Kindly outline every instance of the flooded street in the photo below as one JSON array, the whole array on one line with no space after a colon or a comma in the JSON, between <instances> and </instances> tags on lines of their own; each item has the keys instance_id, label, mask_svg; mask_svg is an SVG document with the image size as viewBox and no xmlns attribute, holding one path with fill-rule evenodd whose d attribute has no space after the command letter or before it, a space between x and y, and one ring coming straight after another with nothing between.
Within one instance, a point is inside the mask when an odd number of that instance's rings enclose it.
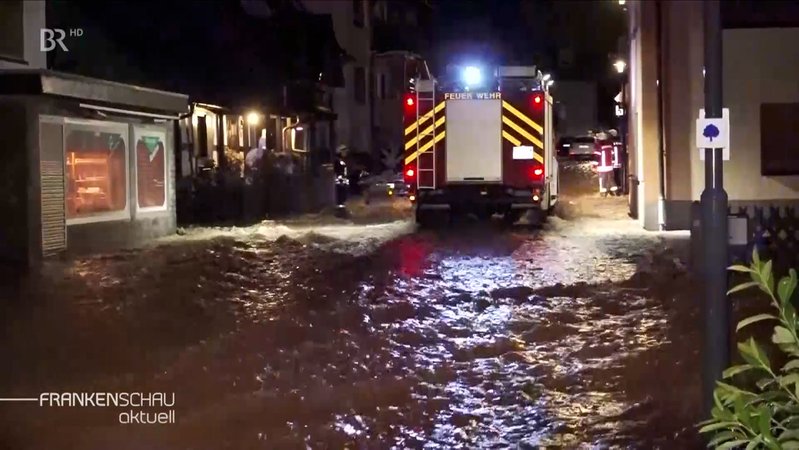
<instances>
[{"instance_id":1,"label":"flooded street","mask_svg":"<svg viewBox=\"0 0 799 450\"><path fill-rule=\"evenodd\" d=\"M583 218L553 218L542 228L467 225L420 232L404 221L368 227L351 225L308 233L243 230L167 243L160 247L52 264L21 282L3 314L4 397L36 397L42 392L175 392L175 425L118 425L119 408L51 407L30 403L2 403L0 437L3 448L149 449L362 448L536 448L549 445L575 447L689 448L698 445L692 427L698 420L698 314L685 271L685 235L646 234L619 212L627 206L623 199L591 199L578 205Z\"/></svg>"}]
</instances>

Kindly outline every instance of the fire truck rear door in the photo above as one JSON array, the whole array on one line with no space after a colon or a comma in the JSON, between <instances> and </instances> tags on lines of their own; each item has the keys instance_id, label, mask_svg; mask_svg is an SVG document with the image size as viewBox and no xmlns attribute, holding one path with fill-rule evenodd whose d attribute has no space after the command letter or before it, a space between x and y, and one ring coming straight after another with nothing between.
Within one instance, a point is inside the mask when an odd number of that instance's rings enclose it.
<instances>
[{"instance_id":1,"label":"fire truck rear door","mask_svg":"<svg viewBox=\"0 0 799 450\"><path fill-rule=\"evenodd\" d=\"M446 100L446 177L448 182L502 182L501 109L501 99L481 100Z\"/></svg>"}]
</instances>

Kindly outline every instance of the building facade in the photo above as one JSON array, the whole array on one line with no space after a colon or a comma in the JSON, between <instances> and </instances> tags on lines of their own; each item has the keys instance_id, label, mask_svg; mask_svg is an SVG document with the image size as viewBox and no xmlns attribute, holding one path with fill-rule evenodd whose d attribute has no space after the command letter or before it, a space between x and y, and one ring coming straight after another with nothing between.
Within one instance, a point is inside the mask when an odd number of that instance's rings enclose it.
<instances>
[{"instance_id":1,"label":"building facade","mask_svg":"<svg viewBox=\"0 0 799 450\"><path fill-rule=\"evenodd\" d=\"M556 102L557 124L556 132L558 136L583 136L598 128L597 101L597 86L596 82L563 80L558 80L551 89Z\"/></svg>"},{"instance_id":2,"label":"building facade","mask_svg":"<svg viewBox=\"0 0 799 450\"><path fill-rule=\"evenodd\" d=\"M373 134L375 147L384 155L402 155L403 151L404 136L403 115L406 107L403 103L405 96L412 87L409 79L430 79L431 75L425 59L417 54L405 51L389 51L374 54L373 61L376 88L373 100ZM400 170L400 167L382 167L386 170Z\"/></svg>"},{"instance_id":3,"label":"building facade","mask_svg":"<svg viewBox=\"0 0 799 450\"><path fill-rule=\"evenodd\" d=\"M704 164L695 145L695 122L704 103L703 3L686 0L671 1L627 1L629 18L629 83L627 87L630 167L632 176L631 211L645 229L689 229L692 225L692 204L698 200L704 187ZM731 213L750 216L749 239L763 232L763 216L788 214L799 202L799 86L795 81L799 75L799 53L782 50L785 44L799 38L799 23L786 22L785 18L798 17L785 10L797 7L787 2L759 2L750 12L737 4L723 7L723 105L730 110L730 160L724 162L725 188L729 196Z\"/></svg>"},{"instance_id":4,"label":"building facade","mask_svg":"<svg viewBox=\"0 0 799 450\"><path fill-rule=\"evenodd\" d=\"M46 22L44 2L10 1L0 6L2 20L23 25L0 28L0 41L5 44L0 72L0 121L3 125L2 146L9 151L0 171L2 181L0 203L5 212L0 221L0 260L21 265L35 264L43 258L69 251L98 251L139 244L176 231L173 128L175 120L189 108L187 96L180 94L46 70L46 59L39 45L39 33Z\"/></svg>"},{"instance_id":5,"label":"building facade","mask_svg":"<svg viewBox=\"0 0 799 450\"><path fill-rule=\"evenodd\" d=\"M342 87L329 87L332 98L332 108L337 114L335 124L336 146L346 146L351 152L372 154L372 137L370 108L372 92L370 88L371 70L371 38L372 16L369 12L369 0L302 0L302 5L311 13L329 15L332 19L336 38L342 49L346 52L348 62L344 67L344 82Z\"/></svg>"},{"instance_id":6,"label":"building facade","mask_svg":"<svg viewBox=\"0 0 799 450\"><path fill-rule=\"evenodd\" d=\"M46 27L45 18L45 0L8 0L0 3L0 56L0 69L45 69L47 62L46 53L40 50L40 31Z\"/></svg>"}]
</instances>

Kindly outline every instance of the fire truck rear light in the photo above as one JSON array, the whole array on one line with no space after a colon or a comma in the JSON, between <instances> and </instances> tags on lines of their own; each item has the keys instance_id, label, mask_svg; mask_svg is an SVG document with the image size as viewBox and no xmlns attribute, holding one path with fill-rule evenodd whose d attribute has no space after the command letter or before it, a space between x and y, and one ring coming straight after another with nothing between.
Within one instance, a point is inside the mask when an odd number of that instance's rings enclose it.
<instances>
[{"instance_id":1,"label":"fire truck rear light","mask_svg":"<svg viewBox=\"0 0 799 450\"><path fill-rule=\"evenodd\" d=\"M407 178L411 178L414 177L415 173L414 169L410 168L406 170L405 174Z\"/></svg>"},{"instance_id":2,"label":"fire truck rear light","mask_svg":"<svg viewBox=\"0 0 799 450\"><path fill-rule=\"evenodd\" d=\"M543 100L541 95L539 94L537 94L533 96L533 102L535 105L539 105L541 104Z\"/></svg>"},{"instance_id":3,"label":"fire truck rear light","mask_svg":"<svg viewBox=\"0 0 799 450\"><path fill-rule=\"evenodd\" d=\"M538 200L539 202L540 198L538 195L533 195L532 197L533 201L537 202Z\"/></svg>"},{"instance_id":4,"label":"fire truck rear light","mask_svg":"<svg viewBox=\"0 0 799 450\"><path fill-rule=\"evenodd\" d=\"M533 172L535 176L539 176L543 175L543 171L544 172L542 168L535 168Z\"/></svg>"},{"instance_id":5,"label":"fire truck rear light","mask_svg":"<svg viewBox=\"0 0 799 450\"><path fill-rule=\"evenodd\" d=\"M415 103L413 98L411 97L407 97L406 100L406 105L410 107L413 106L414 106Z\"/></svg>"},{"instance_id":6,"label":"fire truck rear light","mask_svg":"<svg viewBox=\"0 0 799 450\"><path fill-rule=\"evenodd\" d=\"M412 194L409 196L409 200L412 202L414 202L416 200L416 196Z\"/></svg>"}]
</instances>

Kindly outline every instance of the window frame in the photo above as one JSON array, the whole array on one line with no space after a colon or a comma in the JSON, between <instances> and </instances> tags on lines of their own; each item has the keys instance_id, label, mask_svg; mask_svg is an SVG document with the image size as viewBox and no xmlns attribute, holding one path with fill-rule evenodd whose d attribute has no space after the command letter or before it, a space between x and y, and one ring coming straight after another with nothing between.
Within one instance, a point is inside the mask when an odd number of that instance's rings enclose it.
<instances>
[{"instance_id":1,"label":"window frame","mask_svg":"<svg viewBox=\"0 0 799 450\"><path fill-rule=\"evenodd\" d=\"M135 181L133 184L133 193L135 197L137 213L162 212L168 210L169 202L170 183L169 176L169 158L167 156L169 153L168 149L169 143L167 133L164 127L144 124L131 125L131 142L136 143L142 130L151 135L158 134L164 144L164 203L160 206L141 207L139 203L138 180L139 173L138 160L138 155L134 154L130 157L134 168Z\"/></svg>"},{"instance_id":2,"label":"window frame","mask_svg":"<svg viewBox=\"0 0 799 450\"><path fill-rule=\"evenodd\" d=\"M131 190L130 157L130 125L124 122L104 121L84 119L77 119L66 117L63 119L64 127L62 151L64 169L65 205L65 222L66 226L113 221L131 220L130 195ZM125 141L125 153L124 157L125 165L125 208L115 211L94 213L78 217L69 218L66 201L68 189L67 182L67 159L66 155L67 145L67 139L70 133L75 130L94 132L103 131L118 133Z\"/></svg>"},{"instance_id":3,"label":"window frame","mask_svg":"<svg viewBox=\"0 0 799 450\"><path fill-rule=\"evenodd\" d=\"M759 141L760 149L760 175L769 177L790 176L794 176L799 175L799 155L795 156L793 161L789 160L787 166L779 163L779 159L775 162L772 158L778 158L786 154L796 154L783 149L781 155L768 147L774 140L766 135L767 124L775 123L771 120L763 120L767 110L772 113L777 112L773 110L780 108L793 109L793 114L799 118L799 102L764 102L760 104L759 115L759 128L760 137ZM781 142L797 142L790 139L776 139ZM799 127L799 120L793 128ZM799 135L799 131L794 131L795 134Z\"/></svg>"},{"instance_id":4,"label":"window frame","mask_svg":"<svg viewBox=\"0 0 799 450\"><path fill-rule=\"evenodd\" d=\"M353 86L354 84L353 96L356 103L360 105L366 104L367 98L367 77L366 68L362 66L355 66L353 69ZM362 75L359 80L359 70Z\"/></svg>"},{"instance_id":5,"label":"window frame","mask_svg":"<svg viewBox=\"0 0 799 450\"><path fill-rule=\"evenodd\" d=\"M8 17L9 20L19 20L19 29L13 28L10 30L4 30L7 32L19 31L19 35L15 36L18 40L13 42L19 46L14 49L12 54L7 50L0 51L0 60L24 64L28 64L26 59L25 48L25 0L12 0L7 2L7 7L11 8L13 7L8 5L17 5L20 11L12 11L15 13L19 13Z\"/></svg>"},{"instance_id":6,"label":"window frame","mask_svg":"<svg viewBox=\"0 0 799 450\"><path fill-rule=\"evenodd\" d=\"M363 0L352 0L353 25L358 28L364 28L366 20L366 7L364 4Z\"/></svg>"},{"instance_id":7,"label":"window frame","mask_svg":"<svg viewBox=\"0 0 799 450\"><path fill-rule=\"evenodd\" d=\"M387 78L388 78L386 74L381 71L378 75L378 90L377 88L378 93L377 95L379 99L388 99L387 88Z\"/></svg>"}]
</instances>

